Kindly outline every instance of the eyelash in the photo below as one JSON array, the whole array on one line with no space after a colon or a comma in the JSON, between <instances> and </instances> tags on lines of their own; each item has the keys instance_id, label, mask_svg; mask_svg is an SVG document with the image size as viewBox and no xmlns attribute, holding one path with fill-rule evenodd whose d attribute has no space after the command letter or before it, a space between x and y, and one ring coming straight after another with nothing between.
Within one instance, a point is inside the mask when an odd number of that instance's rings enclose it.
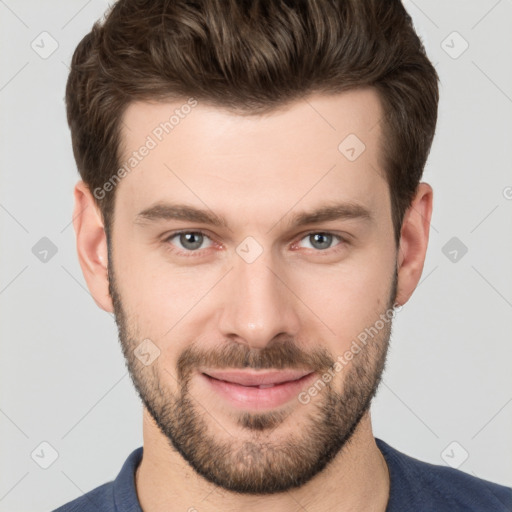
<instances>
[{"instance_id":1,"label":"eyelash","mask_svg":"<svg viewBox=\"0 0 512 512\"><path fill-rule=\"evenodd\" d=\"M202 251L207 249L188 250L181 250L174 248L170 242L172 239L181 234L200 234L214 242L208 234L200 230L182 230L173 232L164 238L164 243L167 243L167 248L170 252L186 257L197 257L202 255ZM340 235L338 235L329 231L310 231L302 236L298 241L299 242L308 237L315 234L331 235L335 238L339 239L339 243L325 250L319 250L311 249L318 253L331 253L341 249L341 246L348 245L348 240Z\"/></svg>"}]
</instances>

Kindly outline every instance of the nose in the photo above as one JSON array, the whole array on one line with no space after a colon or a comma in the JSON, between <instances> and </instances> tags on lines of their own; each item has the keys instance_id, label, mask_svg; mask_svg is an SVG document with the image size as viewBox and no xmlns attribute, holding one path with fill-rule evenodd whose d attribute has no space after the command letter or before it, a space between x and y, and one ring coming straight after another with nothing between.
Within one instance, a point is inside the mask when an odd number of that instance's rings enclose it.
<instances>
[{"instance_id":1,"label":"nose","mask_svg":"<svg viewBox=\"0 0 512 512\"><path fill-rule=\"evenodd\" d=\"M266 257L265 252L255 261L248 263L235 255L234 265L223 288L223 308L219 325L222 336L244 344L253 349L261 349L269 345L276 336L288 335L294 337L298 335L300 314L298 301L287 286L285 273L272 264L271 257Z\"/></svg>"}]
</instances>

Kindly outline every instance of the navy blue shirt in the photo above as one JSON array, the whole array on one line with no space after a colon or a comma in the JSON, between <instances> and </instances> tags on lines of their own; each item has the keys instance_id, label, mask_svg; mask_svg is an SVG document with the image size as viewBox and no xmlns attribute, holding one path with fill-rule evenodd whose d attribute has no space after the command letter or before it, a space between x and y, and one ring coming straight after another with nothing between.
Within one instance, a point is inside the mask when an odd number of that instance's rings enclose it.
<instances>
[{"instance_id":1,"label":"navy blue shirt","mask_svg":"<svg viewBox=\"0 0 512 512\"><path fill-rule=\"evenodd\" d=\"M376 439L377 445L383 454L388 466L390 475L390 494L386 512L512 512L512 488L499 485L473 476L452 468L423 462L399 452L380 439ZM131 453L115 480L104 484L76 499L58 508L53 512L142 512L136 493L135 482L135 471L142 458L143 447L139 447Z\"/></svg>"}]
</instances>

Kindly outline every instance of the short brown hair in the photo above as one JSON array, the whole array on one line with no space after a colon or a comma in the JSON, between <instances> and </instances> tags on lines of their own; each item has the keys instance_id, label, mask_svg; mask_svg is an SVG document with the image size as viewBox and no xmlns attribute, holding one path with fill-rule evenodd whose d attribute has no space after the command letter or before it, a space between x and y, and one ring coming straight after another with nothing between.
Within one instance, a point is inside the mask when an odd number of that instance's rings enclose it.
<instances>
[{"instance_id":1,"label":"short brown hair","mask_svg":"<svg viewBox=\"0 0 512 512\"><path fill-rule=\"evenodd\" d=\"M410 204L422 175L435 132L439 95L437 74L400 0L118 0L107 14L103 23L97 21L75 49L66 89L66 104L74 154L81 177L91 191L103 186L118 169L120 162L120 123L126 107L135 100L168 101L190 97L237 113L254 114L268 112L310 93L335 93L367 86L376 88L385 113L382 123L382 162L390 191L395 238L398 244L403 216ZM98 201L108 235L113 217L115 194L113 190Z\"/></svg>"}]
</instances>

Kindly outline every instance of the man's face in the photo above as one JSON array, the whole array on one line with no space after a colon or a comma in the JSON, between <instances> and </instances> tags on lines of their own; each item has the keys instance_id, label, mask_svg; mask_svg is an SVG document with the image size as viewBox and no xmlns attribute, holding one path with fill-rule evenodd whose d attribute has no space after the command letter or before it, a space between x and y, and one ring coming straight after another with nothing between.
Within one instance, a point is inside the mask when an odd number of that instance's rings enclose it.
<instances>
[{"instance_id":1,"label":"man's face","mask_svg":"<svg viewBox=\"0 0 512 512\"><path fill-rule=\"evenodd\" d=\"M376 92L369 89L328 96L317 95L291 105L290 109L263 116L239 116L199 103L166 134L155 129L183 104L133 103L125 113L122 133L124 162L151 138L156 143L117 186L109 265L110 286L123 349L131 375L144 404L171 445L205 478L223 488L246 493L273 493L302 485L322 470L344 446L368 408L383 369L390 332L390 313L396 294L396 258L389 193L380 160L382 110Z\"/></svg>"}]
</instances>

